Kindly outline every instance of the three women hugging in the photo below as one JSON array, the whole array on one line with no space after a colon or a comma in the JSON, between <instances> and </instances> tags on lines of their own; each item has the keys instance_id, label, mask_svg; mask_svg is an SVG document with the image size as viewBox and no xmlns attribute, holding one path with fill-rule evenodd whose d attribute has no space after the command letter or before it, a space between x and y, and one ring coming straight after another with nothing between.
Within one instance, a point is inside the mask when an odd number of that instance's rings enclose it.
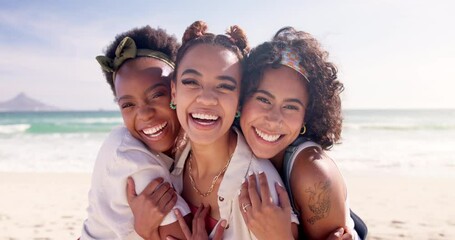
<instances>
[{"instance_id":1,"label":"three women hugging","mask_svg":"<svg viewBox=\"0 0 455 240\"><path fill-rule=\"evenodd\" d=\"M231 26L225 34L214 34L207 32L207 24L197 21L186 29L180 46L174 36L169 35L162 29L154 29L148 26L134 29L118 35L105 51L105 55L96 57L120 107L124 125L113 130L102 145L95 164L89 196L88 216L83 225L81 239L294 239L299 238L322 239L350 239L358 237L350 213L345 182L335 163L325 153L340 137L342 121L340 95L344 85L337 80L337 68L327 60L328 54L310 34L288 27L280 29L271 40L261 44L250 51L244 31L238 26Z\"/></svg>"}]
</instances>

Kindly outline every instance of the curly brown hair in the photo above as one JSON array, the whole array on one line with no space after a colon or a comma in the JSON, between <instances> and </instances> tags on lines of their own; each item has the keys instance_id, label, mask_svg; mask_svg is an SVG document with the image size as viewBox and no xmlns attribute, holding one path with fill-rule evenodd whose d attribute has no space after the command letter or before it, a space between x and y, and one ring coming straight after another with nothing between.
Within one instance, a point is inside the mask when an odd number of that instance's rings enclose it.
<instances>
[{"instance_id":1,"label":"curly brown hair","mask_svg":"<svg viewBox=\"0 0 455 240\"><path fill-rule=\"evenodd\" d=\"M212 33L207 33L207 24L202 21L196 21L188 27L185 32L182 38L182 45L177 54L176 61L176 69L174 72L174 82L177 74L178 65L188 50L197 45L202 44L209 44L214 45L221 46L233 52L243 64L243 59L249 53L249 48L247 38L245 33L240 27L236 25L232 26L226 31L226 35L222 34L216 35Z\"/></svg>"},{"instance_id":2,"label":"curly brown hair","mask_svg":"<svg viewBox=\"0 0 455 240\"><path fill-rule=\"evenodd\" d=\"M253 49L245 60L244 77L242 92L241 104L257 89L259 85L265 70L270 67L275 68L280 68L281 54L284 49L291 49L297 53L301 59L300 64L305 70L309 82L306 83L309 94L309 101L308 106L305 111L305 123L307 130L305 136L309 138L313 141L321 145L323 149L327 150L340 140L342 125L341 103L340 94L344 89L343 84L337 79L337 69L335 65L328 61L328 52L323 50L317 40L308 33L302 31L298 31L291 27L286 27L279 30L275 35L271 41L262 44ZM303 77L301 81L306 81Z\"/></svg>"},{"instance_id":3,"label":"curly brown hair","mask_svg":"<svg viewBox=\"0 0 455 240\"><path fill-rule=\"evenodd\" d=\"M114 41L109 44L104 51L106 57L113 59L115 58L115 52L119 44L125 37L129 37L133 39L138 49L148 49L161 52L167 55L171 60L175 61L178 50L180 46L175 36L167 34L164 29L158 28L154 29L148 25L146 26L132 29L123 33L118 34L115 38ZM104 75L106 80L110 86L112 91L115 97L115 89L113 75L111 72L107 72L103 70Z\"/></svg>"}]
</instances>

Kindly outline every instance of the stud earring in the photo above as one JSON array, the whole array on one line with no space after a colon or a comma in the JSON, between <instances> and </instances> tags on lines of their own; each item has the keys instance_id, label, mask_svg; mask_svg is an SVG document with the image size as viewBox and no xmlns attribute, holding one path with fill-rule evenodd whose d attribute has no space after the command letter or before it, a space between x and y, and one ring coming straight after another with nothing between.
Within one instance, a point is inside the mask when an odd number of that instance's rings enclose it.
<instances>
[{"instance_id":1,"label":"stud earring","mask_svg":"<svg viewBox=\"0 0 455 240\"><path fill-rule=\"evenodd\" d=\"M172 110L175 110L176 108L176 104L172 102L171 101L169 105Z\"/></svg>"},{"instance_id":2,"label":"stud earring","mask_svg":"<svg viewBox=\"0 0 455 240\"><path fill-rule=\"evenodd\" d=\"M241 114L241 112L239 111L237 111L235 117L236 118L240 118Z\"/></svg>"}]
</instances>

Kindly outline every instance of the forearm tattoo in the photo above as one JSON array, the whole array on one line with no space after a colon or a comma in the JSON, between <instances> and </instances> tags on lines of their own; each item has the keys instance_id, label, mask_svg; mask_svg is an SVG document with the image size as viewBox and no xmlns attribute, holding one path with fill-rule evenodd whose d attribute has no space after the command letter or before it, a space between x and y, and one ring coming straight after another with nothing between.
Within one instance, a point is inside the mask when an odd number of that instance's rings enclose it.
<instances>
[{"instance_id":1,"label":"forearm tattoo","mask_svg":"<svg viewBox=\"0 0 455 240\"><path fill-rule=\"evenodd\" d=\"M312 225L319 220L323 219L329 215L330 207L330 181L315 183L314 189L310 187L305 190L305 192L309 193L310 197L309 198L309 202L308 206L310 210L315 216L308 217L306 221Z\"/></svg>"}]
</instances>

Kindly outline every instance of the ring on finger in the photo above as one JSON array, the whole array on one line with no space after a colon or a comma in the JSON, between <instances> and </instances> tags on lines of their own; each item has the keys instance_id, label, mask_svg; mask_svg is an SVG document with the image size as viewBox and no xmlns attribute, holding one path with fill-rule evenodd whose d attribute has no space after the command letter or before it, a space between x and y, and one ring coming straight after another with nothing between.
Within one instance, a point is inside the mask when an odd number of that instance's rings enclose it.
<instances>
[{"instance_id":1,"label":"ring on finger","mask_svg":"<svg viewBox=\"0 0 455 240\"><path fill-rule=\"evenodd\" d=\"M242 206L243 212L247 213L245 212L247 212L247 208L253 205L250 204L252 203L243 203Z\"/></svg>"}]
</instances>

